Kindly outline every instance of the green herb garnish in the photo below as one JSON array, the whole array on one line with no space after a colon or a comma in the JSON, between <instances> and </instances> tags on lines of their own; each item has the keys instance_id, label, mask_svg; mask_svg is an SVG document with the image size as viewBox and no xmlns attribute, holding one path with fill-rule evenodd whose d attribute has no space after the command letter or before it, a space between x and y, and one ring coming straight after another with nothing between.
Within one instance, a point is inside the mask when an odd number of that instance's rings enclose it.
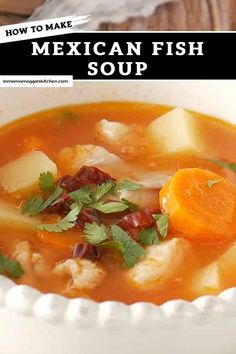
<instances>
[{"instance_id":1,"label":"green herb garnish","mask_svg":"<svg viewBox=\"0 0 236 354\"><path fill-rule=\"evenodd\" d=\"M220 179L210 179L207 181L207 185L210 190L214 185L219 183L220 181Z\"/></svg>"},{"instance_id":2,"label":"green herb garnish","mask_svg":"<svg viewBox=\"0 0 236 354\"><path fill-rule=\"evenodd\" d=\"M61 113L61 115L57 121L57 127L61 127L65 119L66 120L67 120L71 122L75 122L79 117L75 114L72 112L68 110L63 110Z\"/></svg>"},{"instance_id":3,"label":"green herb garnish","mask_svg":"<svg viewBox=\"0 0 236 354\"><path fill-rule=\"evenodd\" d=\"M115 202L105 202L107 203L100 202L94 203L89 206L105 214L113 213L118 212L124 211L124 210L128 209L128 205L123 203L114 201Z\"/></svg>"},{"instance_id":4,"label":"green herb garnish","mask_svg":"<svg viewBox=\"0 0 236 354\"><path fill-rule=\"evenodd\" d=\"M132 268L136 263L144 254L144 249L133 239L122 229L116 225L112 225L114 226L111 226L112 239L120 244L120 250L122 250L121 254L124 260L126 265L130 268Z\"/></svg>"},{"instance_id":5,"label":"green herb garnish","mask_svg":"<svg viewBox=\"0 0 236 354\"><path fill-rule=\"evenodd\" d=\"M86 242L93 245L97 245L106 240L108 237L107 233L107 229L105 225L99 225L95 222L91 223L85 223L84 230L84 238Z\"/></svg>"},{"instance_id":6,"label":"green herb garnish","mask_svg":"<svg viewBox=\"0 0 236 354\"><path fill-rule=\"evenodd\" d=\"M52 232L58 233L69 230L75 226L75 223L79 214L81 210L81 206L77 205L62 219L58 222L54 224L41 224L36 227L38 230Z\"/></svg>"},{"instance_id":7,"label":"green herb garnish","mask_svg":"<svg viewBox=\"0 0 236 354\"><path fill-rule=\"evenodd\" d=\"M40 174L39 181L39 186L42 191L51 192L53 192L55 189L55 183L53 174L51 172L47 171Z\"/></svg>"},{"instance_id":8,"label":"green herb garnish","mask_svg":"<svg viewBox=\"0 0 236 354\"><path fill-rule=\"evenodd\" d=\"M86 185L77 190L73 192L69 193L69 196L76 202L80 204L80 203L85 204L89 204L93 201L91 197L92 191L92 186L88 185Z\"/></svg>"},{"instance_id":9,"label":"green herb garnish","mask_svg":"<svg viewBox=\"0 0 236 354\"><path fill-rule=\"evenodd\" d=\"M24 271L21 265L18 261L13 260L9 258L0 252L0 274L4 274L6 273L9 277L13 278L17 278L21 277L24 273Z\"/></svg>"},{"instance_id":10,"label":"green herb garnish","mask_svg":"<svg viewBox=\"0 0 236 354\"><path fill-rule=\"evenodd\" d=\"M58 186L52 195L50 196L45 200L40 196L30 197L32 198L27 199L23 206L22 211L22 213L28 215L32 216L36 216L37 215L43 211L48 207L55 201L59 198L58 197L62 194L62 188Z\"/></svg>"},{"instance_id":11,"label":"green herb garnish","mask_svg":"<svg viewBox=\"0 0 236 354\"><path fill-rule=\"evenodd\" d=\"M126 180L122 180L117 187L117 192L121 192L126 190L131 191L136 191L142 189L144 186L143 185L138 183L132 182Z\"/></svg>"},{"instance_id":12,"label":"green herb garnish","mask_svg":"<svg viewBox=\"0 0 236 354\"><path fill-rule=\"evenodd\" d=\"M217 165L226 169L228 169L234 172L236 172L236 163L227 163L221 160L215 159L206 159L209 161L216 164Z\"/></svg>"},{"instance_id":13,"label":"green herb garnish","mask_svg":"<svg viewBox=\"0 0 236 354\"><path fill-rule=\"evenodd\" d=\"M159 232L161 237L165 238L167 236L169 224L169 215L166 213L162 213L164 214L153 214L153 218L155 219L157 226Z\"/></svg>"},{"instance_id":14,"label":"green herb garnish","mask_svg":"<svg viewBox=\"0 0 236 354\"><path fill-rule=\"evenodd\" d=\"M135 212L140 210L139 206L136 204L124 198L122 198L121 201L122 202L126 204L132 212Z\"/></svg>"},{"instance_id":15,"label":"green herb garnish","mask_svg":"<svg viewBox=\"0 0 236 354\"><path fill-rule=\"evenodd\" d=\"M92 198L94 202L96 202L98 201L109 192L110 192L115 188L116 184L114 182L110 181L97 186L95 190L92 194Z\"/></svg>"},{"instance_id":16,"label":"green herb garnish","mask_svg":"<svg viewBox=\"0 0 236 354\"><path fill-rule=\"evenodd\" d=\"M159 244L160 242L158 238L158 235L155 227L151 227L146 229L141 232L140 231L139 237L141 242L146 245L152 245Z\"/></svg>"}]
</instances>

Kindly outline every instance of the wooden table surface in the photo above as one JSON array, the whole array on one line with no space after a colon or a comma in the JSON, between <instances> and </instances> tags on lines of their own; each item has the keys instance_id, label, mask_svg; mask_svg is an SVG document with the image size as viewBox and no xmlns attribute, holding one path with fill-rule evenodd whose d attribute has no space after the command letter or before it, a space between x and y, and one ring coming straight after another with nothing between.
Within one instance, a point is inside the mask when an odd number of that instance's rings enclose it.
<instances>
[{"instance_id":1,"label":"wooden table surface","mask_svg":"<svg viewBox=\"0 0 236 354\"><path fill-rule=\"evenodd\" d=\"M126 21L119 24L105 23L100 26L99 30L184 30L236 30L236 0L179 0L181 1L163 5L157 8L154 14L147 18L142 17L136 18L130 18ZM0 0L0 25L4 25L24 21L32 12L34 8L41 4L45 0Z\"/></svg>"}]
</instances>

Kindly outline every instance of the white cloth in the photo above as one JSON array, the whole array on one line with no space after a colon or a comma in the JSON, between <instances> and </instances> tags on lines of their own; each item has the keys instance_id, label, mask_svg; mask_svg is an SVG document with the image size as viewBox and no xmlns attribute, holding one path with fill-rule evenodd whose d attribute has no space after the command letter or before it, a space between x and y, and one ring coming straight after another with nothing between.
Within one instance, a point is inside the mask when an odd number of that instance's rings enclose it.
<instances>
[{"instance_id":1,"label":"white cloth","mask_svg":"<svg viewBox=\"0 0 236 354\"><path fill-rule=\"evenodd\" d=\"M44 5L38 8L34 13L29 20L38 20L50 18L61 17L69 15L91 15L91 21L82 29L89 30L96 30L101 22L109 22L118 23L125 20L129 17L138 16L148 16L152 14L157 6L172 1L177 1L175 0L47 0Z\"/></svg>"}]
</instances>

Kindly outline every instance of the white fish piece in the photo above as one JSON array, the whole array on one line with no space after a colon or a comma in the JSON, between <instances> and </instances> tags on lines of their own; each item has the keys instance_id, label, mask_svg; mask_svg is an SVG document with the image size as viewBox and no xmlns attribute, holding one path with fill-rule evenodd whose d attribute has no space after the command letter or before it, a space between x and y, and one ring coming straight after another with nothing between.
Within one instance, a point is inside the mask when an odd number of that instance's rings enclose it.
<instances>
[{"instance_id":1,"label":"white fish piece","mask_svg":"<svg viewBox=\"0 0 236 354\"><path fill-rule=\"evenodd\" d=\"M111 142L117 142L123 138L123 137L129 133L130 129L127 125L124 124L119 122L109 121L107 119L103 119L99 122L98 122L96 126L98 137L104 140Z\"/></svg>"},{"instance_id":2,"label":"white fish piece","mask_svg":"<svg viewBox=\"0 0 236 354\"><path fill-rule=\"evenodd\" d=\"M137 205L142 208L154 208L158 206L159 205L158 196L158 190L156 189L139 189L141 190L133 191L125 190L119 193L119 199L121 202L123 198Z\"/></svg>"},{"instance_id":3,"label":"white fish piece","mask_svg":"<svg viewBox=\"0 0 236 354\"><path fill-rule=\"evenodd\" d=\"M94 166L113 165L123 161L118 157L118 156L110 152L104 148L100 146L96 146L91 144L85 145L76 145L72 147L66 147L62 149L59 153L58 158L58 163L70 173L74 173L78 171L83 165L90 166Z\"/></svg>"},{"instance_id":4,"label":"white fish piece","mask_svg":"<svg viewBox=\"0 0 236 354\"><path fill-rule=\"evenodd\" d=\"M142 290L156 289L175 276L188 254L190 253L191 247L189 242L183 239L179 238L175 238L164 242L158 245L148 246L146 250L144 258L135 265L132 269L128 271L128 280L131 285Z\"/></svg>"},{"instance_id":5,"label":"white fish piece","mask_svg":"<svg viewBox=\"0 0 236 354\"><path fill-rule=\"evenodd\" d=\"M15 247L15 250L12 255L12 258L18 261L22 266L26 274L27 273L35 273L38 275L42 275L47 271L47 267L43 257L42 254L41 254L37 252L33 252L30 245L28 241L24 241L17 243Z\"/></svg>"},{"instance_id":6,"label":"white fish piece","mask_svg":"<svg viewBox=\"0 0 236 354\"><path fill-rule=\"evenodd\" d=\"M96 263L86 259L68 259L65 261L57 264L53 271L53 273L57 275L62 276L67 274L71 276L71 278L67 286L66 293L70 293L71 290L76 289L83 290L87 290L95 288L102 280L106 275L105 270L98 266Z\"/></svg>"},{"instance_id":7,"label":"white fish piece","mask_svg":"<svg viewBox=\"0 0 236 354\"><path fill-rule=\"evenodd\" d=\"M164 174L157 172L153 172L137 170L131 173L129 177L130 180L141 184L147 189L158 189L162 188L163 185L168 182L171 177L170 175Z\"/></svg>"}]
</instances>

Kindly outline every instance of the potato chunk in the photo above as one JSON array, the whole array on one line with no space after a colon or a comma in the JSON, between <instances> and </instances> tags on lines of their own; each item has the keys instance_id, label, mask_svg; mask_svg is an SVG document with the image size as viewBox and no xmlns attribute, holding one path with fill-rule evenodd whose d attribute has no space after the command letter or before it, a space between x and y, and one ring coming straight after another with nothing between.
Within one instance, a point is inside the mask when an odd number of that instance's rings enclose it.
<instances>
[{"instance_id":1,"label":"potato chunk","mask_svg":"<svg viewBox=\"0 0 236 354\"><path fill-rule=\"evenodd\" d=\"M103 119L99 122L98 122L96 127L98 136L105 140L112 141L110 142L118 141L124 137L129 131L130 130L128 126L122 123L109 121L105 119Z\"/></svg>"},{"instance_id":2,"label":"potato chunk","mask_svg":"<svg viewBox=\"0 0 236 354\"><path fill-rule=\"evenodd\" d=\"M19 209L10 205L10 204L0 200L0 223L1 227L6 226L11 228L22 229L31 229L35 227L39 222L37 219L22 215Z\"/></svg>"},{"instance_id":3,"label":"potato chunk","mask_svg":"<svg viewBox=\"0 0 236 354\"><path fill-rule=\"evenodd\" d=\"M160 117L159 117L149 124L148 129L150 133L152 138L155 142L157 149L160 154L170 154L188 152L186 153L196 154L204 152L207 149L201 136L199 123L198 119L186 111L181 108L175 108L169 112Z\"/></svg>"},{"instance_id":4,"label":"potato chunk","mask_svg":"<svg viewBox=\"0 0 236 354\"><path fill-rule=\"evenodd\" d=\"M197 296L208 294L215 294L219 293L222 289L222 271L219 263L218 262L214 262L209 265L199 270L194 276L192 282L192 289Z\"/></svg>"},{"instance_id":5,"label":"potato chunk","mask_svg":"<svg viewBox=\"0 0 236 354\"><path fill-rule=\"evenodd\" d=\"M192 280L192 289L197 295L212 294L216 294L223 290L224 286L224 279L228 277L232 278L236 276L236 243L234 243L229 249L214 262L211 263L198 271L194 276Z\"/></svg>"},{"instance_id":6,"label":"potato chunk","mask_svg":"<svg viewBox=\"0 0 236 354\"><path fill-rule=\"evenodd\" d=\"M136 287L140 289L145 290L154 289L158 287L175 276L180 267L183 263L185 258L190 250L190 246L188 242L183 239L179 238L175 238L159 245L155 245L147 247L146 250L145 257L134 266L128 273L128 280L132 286Z\"/></svg>"},{"instance_id":7,"label":"potato chunk","mask_svg":"<svg viewBox=\"0 0 236 354\"><path fill-rule=\"evenodd\" d=\"M57 173L57 167L55 163L51 160L43 152L39 151L32 151L15 160L8 163L0 168L0 183L3 189L7 192L13 194L27 194L33 190L37 188L38 180L40 173L48 171L52 173L55 177Z\"/></svg>"}]
</instances>

